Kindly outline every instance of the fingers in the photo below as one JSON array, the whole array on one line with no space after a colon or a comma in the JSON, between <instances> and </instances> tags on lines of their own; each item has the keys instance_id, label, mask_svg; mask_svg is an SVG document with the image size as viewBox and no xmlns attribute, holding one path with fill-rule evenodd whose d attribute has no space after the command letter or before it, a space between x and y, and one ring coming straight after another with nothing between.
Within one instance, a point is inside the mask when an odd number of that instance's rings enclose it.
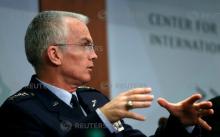
<instances>
[{"instance_id":1,"label":"fingers","mask_svg":"<svg viewBox=\"0 0 220 137\"><path fill-rule=\"evenodd\" d=\"M212 102L208 101L202 101L204 102L196 103L195 102L194 107L198 112L199 116L201 116L201 117L214 114L214 110L210 108L212 108Z\"/></svg>"},{"instance_id":2,"label":"fingers","mask_svg":"<svg viewBox=\"0 0 220 137\"><path fill-rule=\"evenodd\" d=\"M142 102L144 101L134 101L133 104L132 109L138 108L142 108L149 107L151 106L152 102L146 101Z\"/></svg>"},{"instance_id":3,"label":"fingers","mask_svg":"<svg viewBox=\"0 0 220 137\"><path fill-rule=\"evenodd\" d=\"M147 94L152 92L152 89L150 88L136 88L134 89L133 89L123 93L123 94L129 96L127 95L140 94Z\"/></svg>"},{"instance_id":4,"label":"fingers","mask_svg":"<svg viewBox=\"0 0 220 137\"><path fill-rule=\"evenodd\" d=\"M132 95L128 96L127 100L138 101L152 101L154 97L153 95L145 94L134 94L136 95Z\"/></svg>"},{"instance_id":5,"label":"fingers","mask_svg":"<svg viewBox=\"0 0 220 137\"><path fill-rule=\"evenodd\" d=\"M109 121L113 122L123 118L130 118L143 121L144 120L145 120L144 116L141 115L133 112L128 110L131 110L129 109L141 108L145 108L150 106L154 97L154 96L149 94L153 90L150 88L137 88L121 93L121 94L102 107L101 110L104 114L109 120Z\"/></svg>"},{"instance_id":6,"label":"fingers","mask_svg":"<svg viewBox=\"0 0 220 137\"><path fill-rule=\"evenodd\" d=\"M194 105L195 109L199 110L200 109L210 109L212 106L212 102L208 101L202 101L204 102L196 103Z\"/></svg>"},{"instance_id":7,"label":"fingers","mask_svg":"<svg viewBox=\"0 0 220 137\"><path fill-rule=\"evenodd\" d=\"M201 117L210 115L214 114L214 110L213 109L209 109L207 110L201 110L200 109L199 114Z\"/></svg>"},{"instance_id":8,"label":"fingers","mask_svg":"<svg viewBox=\"0 0 220 137\"><path fill-rule=\"evenodd\" d=\"M137 120L144 121L145 119L145 117L144 116L134 112L128 111L126 115L127 118L136 119Z\"/></svg>"},{"instance_id":9,"label":"fingers","mask_svg":"<svg viewBox=\"0 0 220 137\"><path fill-rule=\"evenodd\" d=\"M181 123L184 125L192 125L197 124L204 128L208 130L211 130L211 126L207 123L201 117L209 115L214 113L213 109L211 109L212 105L213 104L209 101L204 101L197 103L196 101L200 99L201 99L202 96L199 94L195 94L182 101L177 103L171 103L167 101L167 100L163 98L159 98L158 101L159 105L165 108L171 113L180 119Z\"/></svg>"},{"instance_id":10,"label":"fingers","mask_svg":"<svg viewBox=\"0 0 220 137\"><path fill-rule=\"evenodd\" d=\"M158 100L157 101L160 106L163 107L169 111L170 111L171 105L173 103L168 102L166 99L162 98L158 98Z\"/></svg>"},{"instance_id":11,"label":"fingers","mask_svg":"<svg viewBox=\"0 0 220 137\"><path fill-rule=\"evenodd\" d=\"M137 89L133 89L127 92L125 92L121 94L122 98L122 102L123 100L125 105L124 104L126 110L130 109L141 108L149 107L150 106L152 101L154 97L155 96L148 94L150 93L152 89L150 88L135 88ZM128 101L132 101L132 107L126 107Z\"/></svg>"},{"instance_id":12,"label":"fingers","mask_svg":"<svg viewBox=\"0 0 220 137\"><path fill-rule=\"evenodd\" d=\"M192 104L196 102L198 100L202 98L201 94L193 94L193 95L184 100L184 102L187 102L188 104Z\"/></svg>"},{"instance_id":13,"label":"fingers","mask_svg":"<svg viewBox=\"0 0 220 137\"><path fill-rule=\"evenodd\" d=\"M198 125L199 125L203 128L210 131L212 128L208 123L201 118L199 118L198 121Z\"/></svg>"}]
</instances>

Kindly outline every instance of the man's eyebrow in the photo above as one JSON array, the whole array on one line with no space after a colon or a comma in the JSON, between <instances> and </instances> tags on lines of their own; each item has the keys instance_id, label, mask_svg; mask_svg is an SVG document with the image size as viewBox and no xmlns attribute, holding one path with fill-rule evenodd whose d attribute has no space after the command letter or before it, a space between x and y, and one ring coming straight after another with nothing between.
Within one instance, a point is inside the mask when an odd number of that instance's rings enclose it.
<instances>
[{"instance_id":1,"label":"man's eyebrow","mask_svg":"<svg viewBox=\"0 0 220 137\"><path fill-rule=\"evenodd\" d=\"M93 43L93 41L85 37L86 38L82 38L80 41L87 43Z\"/></svg>"}]
</instances>

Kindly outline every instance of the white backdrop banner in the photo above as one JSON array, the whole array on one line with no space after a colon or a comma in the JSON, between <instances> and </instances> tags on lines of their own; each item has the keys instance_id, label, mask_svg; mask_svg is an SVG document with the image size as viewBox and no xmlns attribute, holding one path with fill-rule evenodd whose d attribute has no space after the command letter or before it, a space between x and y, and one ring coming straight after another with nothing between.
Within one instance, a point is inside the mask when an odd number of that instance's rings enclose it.
<instances>
[{"instance_id":1,"label":"white backdrop banner","mask_svg":"<svg viewBox=\"0 0 220 137\"><path fill-rule=\"evenodd\" d=\"M191 95L196 92L200 92L204 97L203 99L209 99L220 94L220 86L219 82L220 78L220 32L219 28L220 18L220 13L217 6L220 2L216 0L211 2L203 0L187 0L183 1L169 0L157 0L153 1L147 0L124 0L120 1L114 0L108 0L107 7L109 45L110 81L111 92L113 97L117 95L121 92L131 88L147 86L152 87L155 100L152 106L146 109L139 109L135 111L146 116L146 122L140 122L133 120L127 120L128 123L132 124L134 128L137 128L148 135L154 134L159 117L167 117L168 113L156 103L156 98L163 97L172 102L177 102Z\"/></svg>"}]
</instances>

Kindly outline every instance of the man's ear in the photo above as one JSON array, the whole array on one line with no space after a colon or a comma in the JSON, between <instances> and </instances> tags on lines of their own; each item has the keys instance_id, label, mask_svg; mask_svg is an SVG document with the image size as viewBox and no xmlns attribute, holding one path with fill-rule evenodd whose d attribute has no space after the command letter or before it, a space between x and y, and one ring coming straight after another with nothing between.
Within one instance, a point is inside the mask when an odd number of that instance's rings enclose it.
<instances>
[{"instance_id":1,"label":"man's ear","mask_svg":"<svg viewBox=\"0 0 220 137\"><path fill-rule=\"evenodd\" d=\"M47 51L48 58L51 63L55 65L61 65L62 64L62 60L61 62L62 58L62 53L60 49L59 51L59 47L55 46L48 46Z\"/></svg>"}]
</instances>

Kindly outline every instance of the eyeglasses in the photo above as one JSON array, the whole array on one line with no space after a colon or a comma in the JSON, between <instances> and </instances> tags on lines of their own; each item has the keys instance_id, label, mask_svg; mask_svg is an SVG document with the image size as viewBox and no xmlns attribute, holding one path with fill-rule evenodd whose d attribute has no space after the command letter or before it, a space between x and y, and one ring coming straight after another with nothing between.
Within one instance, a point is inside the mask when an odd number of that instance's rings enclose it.
<instances>
[{"instance_id":1,"label":"eyeglasses","mask_svg":"<svg viewBox=\"0 0 220 137\"><path fill-rule=\"evenodd\" d=\"M69 46L73 47L77 47L81 50L86 51L92 52L90 51L95 51L95 46L96 48L95 44L91 43L87 44L68 44L61 43L57 44L53 44L56 46L62 46L60 47L64 46L68 46L71 47Z\"/></svg>"}]
</instances>

